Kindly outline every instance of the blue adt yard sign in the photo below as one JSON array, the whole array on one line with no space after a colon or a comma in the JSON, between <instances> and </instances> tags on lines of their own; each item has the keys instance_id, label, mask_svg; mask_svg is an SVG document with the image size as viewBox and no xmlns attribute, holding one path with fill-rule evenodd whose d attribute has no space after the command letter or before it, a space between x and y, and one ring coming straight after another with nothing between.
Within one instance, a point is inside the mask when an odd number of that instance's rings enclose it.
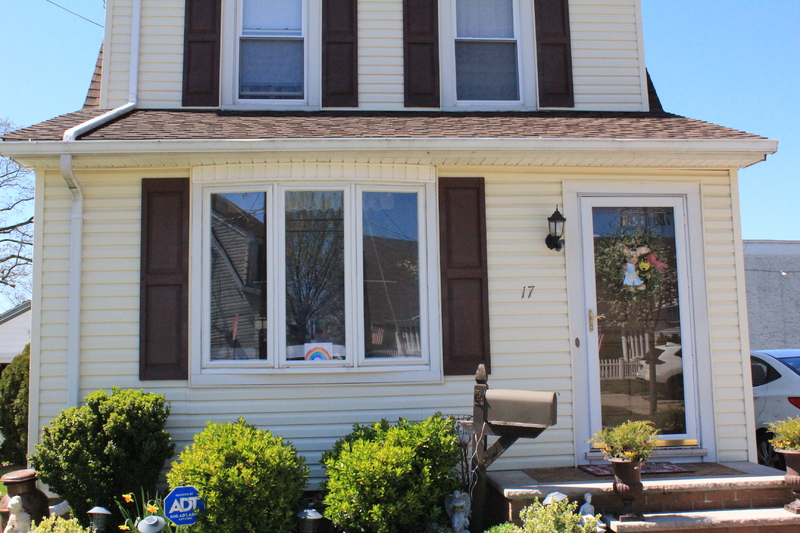
<instances>
[{"instance_id":1,"label":"blue adt yard sign","mask_svg":"<svg viewBox=\"0 0 800 533\"><path fill-rule=\"evenodd\" d=\"M195 524L197 518L196 511L203 511L205 507L204 501L199 496L198 490L192 486L182 486L174 489L168 494L164 501L164 506L167 517L174 523L179 526Z\"/></svg>"}]
</instances>

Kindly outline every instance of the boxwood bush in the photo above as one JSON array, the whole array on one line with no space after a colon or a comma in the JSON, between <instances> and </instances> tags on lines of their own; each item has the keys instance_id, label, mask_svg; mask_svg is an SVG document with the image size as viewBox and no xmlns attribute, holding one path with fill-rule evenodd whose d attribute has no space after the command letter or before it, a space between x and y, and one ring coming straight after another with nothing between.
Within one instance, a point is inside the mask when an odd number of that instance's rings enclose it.
<instances>
[{"instance_id":1,"label":"boxwood bush","mask_svg":"<svg viewBox=\"0 0 800 533\"><path fill-rule=\"evenodd\" d=\"M336 529L350 533L406 533L414 531L424 531L433 524L443 524L447 521L444 505L444 497L460 486L456 469L460 456L460 450L457 444L453 420L438 414L421 422L411 422L401 418L395 426L384 420L368 426L355 425L352 433L337 442L332 450L323 454L323 464L328 475L325 517L331 521Z\"/></svg>"},{"instance_id":2,"label":"boxwood bush","mask_svg":"<svg viewBox=\"0 0 800 533\"><path fill-rule=\"evenodd\" d=\"M34 524L30 533L93 533L91 529L87 527L83 527L76 518L67 519L57 516L51 516L44 519L38 524Z\"/></svg>"},{"instance_id":3,"label":"boxwood bush","mask_svg":"<svg viewBox=\"0 0 800 533\"><path fill-rule=\"evenodd\" d=\"M70 503L75 517L86 526L90 520L86 513L94 506L102 506L113 511L117 509L116 500L123 493L144 491L154 492L159 474L165 463L173 454L174 446L165 426L170 410L162 395L114 387L110 395L103 391L97 391L86 397L86 405L65 410L43 428L40 442L30 460L40 479Z\"/></svg>"},{"instance_id":4,"label":"boxwood bush","mask_svg":"<svg viewBox=\"0 0 800 533\"><path fill-rule=\"evenodd\" d=\"M28 436L29 369L30 363L30 343L24 347L22 352L14 358L9 366L4 369L0 378L0 428L3 437L0 446L0 460L6 463L17 464L24 464L27 452Z\"/></svg>"},{"instance_id":5,"label":"boxwood bush","mask_svg":"<svg viewBox=\"0 0 800 533\"><path fill-rule=\"evenodd\" d=\"M199 532L218 533L289 533L297 530L301 499L308 474L303 458L288 441L247 423L241 418L235 423L218 424L209 422L205 430L195 436L193 444L182 452L167 476L171 488L186 485L195 485L205 502L206 511L201 513L194 528Z\"/></svg>"}]
</instances>

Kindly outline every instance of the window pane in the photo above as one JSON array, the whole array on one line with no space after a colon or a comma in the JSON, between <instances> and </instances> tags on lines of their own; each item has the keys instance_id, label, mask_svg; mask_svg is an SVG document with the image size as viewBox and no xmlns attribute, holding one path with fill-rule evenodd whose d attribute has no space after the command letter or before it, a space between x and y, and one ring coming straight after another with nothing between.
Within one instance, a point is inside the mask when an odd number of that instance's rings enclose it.
<instances>
[{"instance_id":1,"label":"window pane","mask_svg":"<svg viewBox=\"0 0 800 533\"><path fill-rule=\"evenodd\" d=\"M421 357L420 340L419 236L418 227L418 201L416 193L379 192L364 192L363 197L363 247L365 342L367 358L392 357Z\"/></svg>"},{"instance_id":2,"label":"window pane","mask_svg":"<svg viewBox=\"0 0 800 533\"><path fill-rule=\"evenodd\" d=\"M242 359L267 359L266 338L266 252L265 193L211 194L211 360Z\"/></svg>"},{"instance_id":3,"label":"window pane","mask_svg":"<svg viewBox=\"0 0 800 533\"><path fill-rule=\"evenodd\" d=\"M286 193L285 219L286 265L286 330L287 360L345 358L344 245L344 222L343 191L292 191Z\"/></svg>"},{"instance_id":4,"label":"window pane","mask_svg":"<svg viewBox=\"0 0 800 533\"><path fill-rule=\"evenodd\" d=\"M302 30L302 0L243 0L243 30Z\"/></svg>"},{"instance_id":5,"label":"window pane","mask_svg":"<svg viewBox=\"0 0 800 533\"><path fill-rule=\"evenodd\" d=\"M304 99L304 44L302 39L242 39L240 46L240 98L247 99Z\"/></svg>"},{"instance_id":6,"label":"window pane","mask_svg":"<svg viewBox=\"0 0 800 533\"><path fill-rule=\"evenodd\" d=\"M488 100L513 101L519 99L518 86L516 44L505 42L455 42L456 59L457 93L457 100Z\"/></svg>"},{"instance_id":7,"label":"window pane","mask_svg":"<svg viewBox=\"0 0 800 533\"><path fill-rule=\"evenodd\" d=\"M457 38L514 38L513 15L513 7L512 0L457 0Z\"/></svg>"}]
</instances>

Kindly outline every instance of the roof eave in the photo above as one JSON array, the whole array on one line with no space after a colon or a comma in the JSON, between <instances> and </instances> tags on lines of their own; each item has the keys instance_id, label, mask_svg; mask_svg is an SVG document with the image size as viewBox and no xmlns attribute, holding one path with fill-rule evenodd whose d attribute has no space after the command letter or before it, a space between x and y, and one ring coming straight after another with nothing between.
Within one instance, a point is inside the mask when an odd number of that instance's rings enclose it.
<instances>
[{"instance_id":1,"label":"roof eave","mask_svg":"<svg viewBox=\"0 0 800 533\"><path fill-rule=\"evenodd\" d=\"M661 157L676 154L686 157L701 159L706 155L716 161L715 166L745 167L761 161L778 150L778 141L766 139L616 139L555 138L305 138L297 139L160 140L44 141L7 141L0 143L0 153L34 167L37 159L63 154L76 156L149 155L229 153L364 152L386 152L401 153L422 152L432 154L459 154L472 153L485 155L517 153L536 153L541 156L586 153L615 157L622 153L635 157ZM723 165L728 155L733 165Z\"/></svg>"}]
</instances>

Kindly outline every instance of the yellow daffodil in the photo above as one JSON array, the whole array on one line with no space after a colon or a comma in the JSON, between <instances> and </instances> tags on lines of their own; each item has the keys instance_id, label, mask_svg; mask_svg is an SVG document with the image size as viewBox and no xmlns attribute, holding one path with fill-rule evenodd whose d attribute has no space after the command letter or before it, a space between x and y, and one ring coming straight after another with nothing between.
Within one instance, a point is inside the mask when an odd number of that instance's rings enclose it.
<instances>
[{"instance_id":1,"label":"yellow daffodil","mask_svg":"<svg viewBox=\"0 0 800 533\"><path fill-rule=\"evenodd\" d=\"M117 527L121 530L127 531L130 531L130 527L126 525L121 525Z\"/></svg>"},{"instance_id":2,"label":"yellow daffodil","mask_svg":"<svg viewBox=\"0 0 800 533\"><path fill-rule=\"evenodd\" d=\"M151 513L156 513L158 512L158 508L155 506L151 504L148 504L146 508L147 511Z\"/></svg>"},{"instance_id":3,"label":"yellow daffodil","mask_svg":"<svg viewBox=\"0 0 800 533\"><path fill-rule=\"evenodd\" d=\"M127 494L123 494L122 497L126 503L130 503L134 501L132 492Z\"/></svg>"},{"instance_id":4,"label":"yellow daffodil","mask_svg":"<svg viewBox=\"0 0 800 533\"><path fill-rule=\"evenodd\" d=\"M639 269L643 271L645 271L649 270L651 265L650 264L648 261L640 261L639 265Z\"/></svg>"}]
</instances>

